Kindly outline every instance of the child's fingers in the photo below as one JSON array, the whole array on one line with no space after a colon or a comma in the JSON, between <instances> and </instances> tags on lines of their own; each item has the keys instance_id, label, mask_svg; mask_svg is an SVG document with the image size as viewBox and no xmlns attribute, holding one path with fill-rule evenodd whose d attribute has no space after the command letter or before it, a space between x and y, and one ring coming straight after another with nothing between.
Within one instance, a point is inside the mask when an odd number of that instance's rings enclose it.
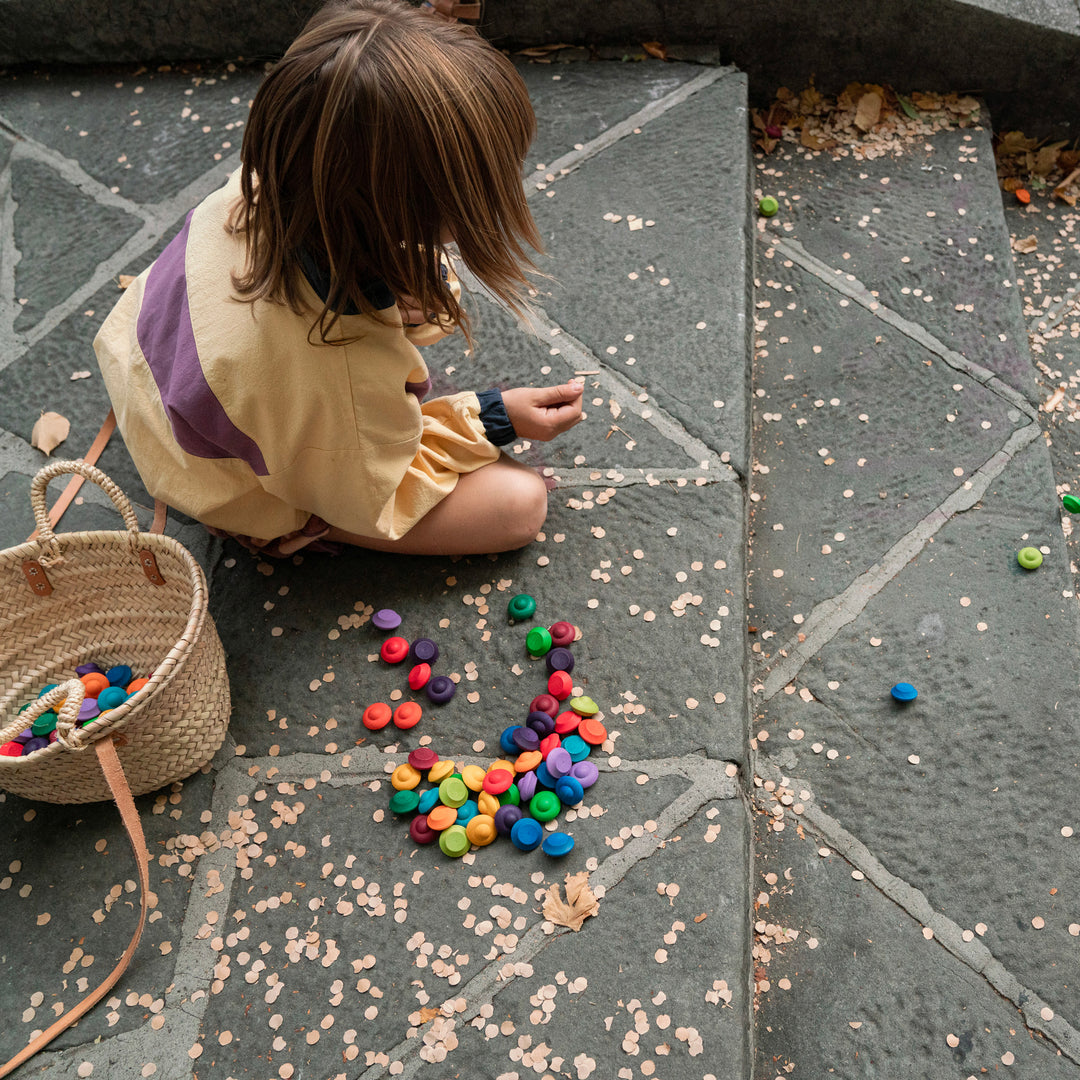
<instances>
[{"instance_id":1,"label":"child's fingers","mask_svg":"<svg viewBox=\"0 0 1080 1080\"><path fill-rule=\"evenodd\" d=\"M547 407L579 403L581 398L583 387L580 383L567 383L556 386L545 387L536 389L536 404Z\"/></svg>"},{"instance_id":2,"label":"child's fingers","mask_svg":"<svg viewBox=\"0 0 1080 1080\"><path fill-rule=\"evenodd\" d=\"M546 420L552 432L553 436L564 432L580 421L582 412L580 398L575 401L562 403L546 409Z\"/></svg>"}]
</instances>

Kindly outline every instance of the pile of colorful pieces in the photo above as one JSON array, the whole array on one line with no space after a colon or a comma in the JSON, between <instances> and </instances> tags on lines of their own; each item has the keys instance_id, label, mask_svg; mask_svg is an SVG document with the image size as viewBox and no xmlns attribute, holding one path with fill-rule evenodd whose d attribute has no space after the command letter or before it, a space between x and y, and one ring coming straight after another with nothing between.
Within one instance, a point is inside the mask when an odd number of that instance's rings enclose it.
<instances>
[{"instance_id":1,"label":"pile of colorful pieces","mask_svg":"<svg viewBox=\"0 0 1080 1080\"><path fill-rule=\"evenodd\" d=\"M85 694L78 716L80 726L86 726L102 715L119 706L149 682L147 678L134 678L130 666L121 664L105 669L94 663L79 665L75 670L75 675L85 686ZM16 757L29 755L57 740L56 728L60 703L54 708L41 713L30 726L12 740L0 745L0 756ZM44 687L38 695L39 699L59 684L54 683ZM20 713L30 708L32 701L19 708Z\"/></svg>"},{"instance_id":2,"label":"pile of colorful pieces","mask_svg":"<svg viewBox=\"0 0 1080 1080\"><path fill-rule=\"evenodd\" d=\"M380 649L380 659L391 664L399 664L408 660L411 666L407 683L413 691L425 690L430 701L435 704L444 704L454 696L456 685L448 676L432 676L432 666L439 658L439 648L435 642L427 638L419 638L411 642L399 635L385 639ZM422 708L416 701L406 700L392 710L385 702L375 702L366 707L362 715L362 723L369 731L381 730L393 721L395 726L402 729L414 727L422 717ZM401 615L390 609L381 609L372 616L372 624L383 630L397 629L401 623Z\"/></svg>"},{"instance_id":3,"label":"pile of colorful pieces","mask_svg":"<svg viewBox=\"0 0 1080 1080\"><path fill-rule=\"evenodd\" d=\"M461 857L473 846L484 847L502 835L521 851L540 849L550 856L567 855L574 846L574 839L566 833L544 829L566 807L578 806L598 777L598 767L587 759L593 746L600 746L608 737L595 702L585 696L572 697L574 657L568 646L579 636L574 625L559 621L549 628L533 627L526 636L526 649L533 658L544 658L548 674L547 691L532 699L525 723L506 727L498 741L505 756L484 768L478 765L457 766L425 745L412 751L390 776L394 792L389 804L393 814L415 814L410 824L410 838L419 845L436 842L448 857ZM522 593L511 600L507 610L514 621L530 618L536 611L535 599Z\"/></svg>"}]
</instances>

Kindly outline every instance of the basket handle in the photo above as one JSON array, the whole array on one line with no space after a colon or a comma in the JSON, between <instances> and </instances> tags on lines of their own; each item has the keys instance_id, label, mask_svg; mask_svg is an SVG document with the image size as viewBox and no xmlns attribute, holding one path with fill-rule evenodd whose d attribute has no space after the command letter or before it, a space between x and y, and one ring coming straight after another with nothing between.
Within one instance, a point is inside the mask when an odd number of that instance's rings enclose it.
<instances>
[{"instance_id":1,"label":"basket handle","mask_svg":"<svg viewBox=\"0 0 1080 1080\"><path fill-rule=\"evenodd\" d=\"M84 738L78 724L78 713L85 695L85 685L78 679L70 679L55 686L33 702L5 727L0 730L0 742L10 741L32 724L34 720L63 699L64 704L60 708L56 727L58 739L67 749L77 751L85 750L91 742Z\"/></svg>"},{"instance_id":2,"label":"basket handle","mask_svg":"<svg viewBox=\"0 0 1080 1080\"><path fill-rule=\"evenodd\" d=\"M31 482L31 503L37 528L37 537L44 546L55 550L56 539L46 506L46 492L49 482L57 476L73 473L93 481L107 493L121 515L128 530L134 539L139 533L138 521L130 502L120 488L101 470L83 460L62 460L53 462L40 469Z\"/></svg>"}]
</instances>

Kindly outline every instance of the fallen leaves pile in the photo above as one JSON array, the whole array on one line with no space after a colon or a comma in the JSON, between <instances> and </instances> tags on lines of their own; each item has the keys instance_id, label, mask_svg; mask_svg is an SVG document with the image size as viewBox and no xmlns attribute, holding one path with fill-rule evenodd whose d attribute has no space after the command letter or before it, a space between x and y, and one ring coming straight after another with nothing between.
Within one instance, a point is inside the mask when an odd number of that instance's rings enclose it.
<instances>
[{"instance_id":1,"label":"fallen leaves pile","mask_svg":"<svg viewBox=\"0 0 1080 1080\"><path fill-rule=\"evenodd\" d=\"M994 147L998 178L1003 190L1011 192L1024 188L1041 191L1051 188L1054 196L1070 206L1076 206L1078 196L1077 181L1080 176L1080 150L1075 142L1071 144L1066 140L1048 142L1026 137L1021 131L1008 131L997 136L994 141Z\"/></svg>"},{"instance_id":2,"label":"fallen leaves pile","mask_svg":"<svg viewBox=\"0 0 1080 1080\"><path fill-rule=\"evenodd\" d=\"M907 97L884 85L851 83L835 99L822 94L812 82L799 94L781 86L772 105L766 110L750 110L756 146L769 155L782 143L798 145L811 152L830 152L839 156L850 153L859 158L870 159L904 152L912 138L955 127L966 127L979 123L981 103L970 95L915 92Z\"/></svg>"}]
</instances>

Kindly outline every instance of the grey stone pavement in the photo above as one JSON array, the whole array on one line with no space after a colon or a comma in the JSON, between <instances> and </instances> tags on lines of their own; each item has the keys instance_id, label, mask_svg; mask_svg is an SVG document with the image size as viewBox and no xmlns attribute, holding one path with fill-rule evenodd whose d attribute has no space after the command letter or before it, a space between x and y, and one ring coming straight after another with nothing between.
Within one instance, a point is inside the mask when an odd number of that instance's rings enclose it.
<instances>
[{"instance_id":1,"label":"grey stone pavement","mask_svg":"<svg viewBox=\"0 0 1080 1080\"><path fill-rule=\"evenodd\" d=\"M745 75L733 68L678 62L532 64L521 60L541 125L526 185L550 258L528 329L475 294L476 352L451 338L426 351L438 392L584 377L587 421L552 444L511 448L552 480L551 510L543 533L523 552L481 559L398 559L365 552L266 563L174 516L168 527L205 565L231 680L234 709L227 743L204 771L140 800L156 902L138 954L110 997L16 1075L205 1078L469 1077L674 1078L1076 1076L1080 1062L1076 869L1076 589L1059 493L1072 479L1077 364L1069 266L1078 264L1067 210L1040 196L1021 219L996 188L988 115L948 129L913 122L903 143L872 159L846 145L836 158L784 141L767 159L750 147ZM127 274L143 269L179 226L187 209L235 168L246 109L261 71L224 66L14 71L0 85L0 547L30 534L29 480L45 460L28 439L43 408L68 416L73 431L56 456L78 456L108 409L89 343ZM420 740L460 764L488 764L545 681L505 606L518 591L538 598L537 621L577 624L575 683L599 703L609 730L596 785L558 820L576 846L563 860L515 850L505 839L455 860L409 841L407 820L389 813L389 773ZM9 795L0 802L1 1061L110 971L136 921L135 869L115 807L43 805ZM411 696L401 671L379 661L373 609L401 611L403 635L435 638L459 692L402 740L363 729L359 715L369 702ZM576 933L544 919L547 887L585 870L599 908ZM150 503L118 437L99 462L150 521ZM118 527L109 501L88 484L63 529ZM1009 236L1039 228L1044 259L1014 266ZM1046 552L1039 571L1021 571L1014 553L1030 543ZM901 708L888 691L900 679L916 684L920 697ZM761 194L777 196L781 213L767 221L754 211ZM1070 388L1046 415L1038 410L1061 381Z\"/></svg>"}]
</instances>

